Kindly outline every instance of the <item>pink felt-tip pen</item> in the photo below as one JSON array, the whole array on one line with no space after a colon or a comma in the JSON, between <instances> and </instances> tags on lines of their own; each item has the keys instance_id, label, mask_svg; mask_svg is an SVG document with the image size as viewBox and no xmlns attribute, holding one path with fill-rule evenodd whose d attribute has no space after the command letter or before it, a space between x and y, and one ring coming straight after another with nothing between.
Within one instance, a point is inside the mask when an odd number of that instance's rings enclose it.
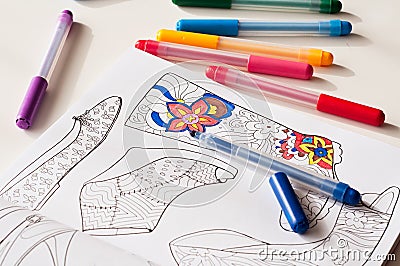
<instances>
[{"instance_id":1,"label":"pink felt-tip pen","mask_svg":"<svg viewBox=\"0 0 400 266\"><path fill-rule=\"evenodd\" d=\"M217 62L239 67L246 69L248 72L287 77L306 80L311 78L313 73L313 67L307 63L301 62L288 61L279 59L238 53L204 48L172 43L162 42L151 40L139 40L135 45L135 47L146 52L165 59L177 61L202 60Z\"/></svg>"},{"instance_id":2,"label":"pink felt-tip pen","mask_svg":"<svg viewBox=\"0 0 400 266\"><path fill-rule=\"evenodd\" d=\"M46 90L48 83L67 36L73 22L73 16L72 12L68 10L63 10L58 19L56 30L49 48L43 62L39 72L37 76L33 77L27 91L18 113L16 120L16 125L22 129L28 129L32 124L40 105Z\"/></svg>"},{"instance_id":3,"label":"pink felt-tip pen","mask_svg":"<svg viewBox=\"0 0 400 266\"><path fill-rule=\"evenodd\" d=\"M320 93L294 88L276 83L261 77L251 76L251 77L237 70L219 66L209 66L206 70L206 76L215 81L228 87L242 91L253 91L258 88L268 96L307 106L320 111L360 122L375 126L380 126L384 123L385 117L383 111L378 109L357 103Z\"/></svg>"}]
</instances>

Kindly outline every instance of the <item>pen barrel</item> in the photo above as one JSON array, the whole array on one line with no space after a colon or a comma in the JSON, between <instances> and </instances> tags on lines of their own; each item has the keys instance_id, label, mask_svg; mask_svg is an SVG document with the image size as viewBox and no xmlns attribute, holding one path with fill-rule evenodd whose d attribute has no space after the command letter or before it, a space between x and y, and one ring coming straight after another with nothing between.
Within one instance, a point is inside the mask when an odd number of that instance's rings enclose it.
<instances>
[{"instance_id":1,"label":"pen barrel","mask_svg":"<svg viewBox=\"0 0 400 266\"><path fill-rule=\"evenodd\" d=\"M154 52L149 52L155 55L161 57L165 59L178 61L199 60L203 60L211 62L219 62L235 66L247 68L248 63L249 59L249 55L223 51L219 51L214 49L210 49L190 46L188 45L182 45L159 42L157 43L158 49ZM155 41L148 40L146 46L148 46L155 42Z\"/></svg>"},{"instance_id":2,"label":"pen barrel","mask_svg":"<svg viewBox=\"0 0 400 266\"><path fill-rule=\"evenodd\" d=\"M336 13L341 10L342 6L341 2L337 0L204 0L200 1L192 0L172 0L174 4L181 6L205 7L226 8L240 9L253 10L282 10L286 11L290 10L297 11L328 13Z\"/></svg>"},{"instance_id":3,"label":"pen barrel","mask_svg":"<svg viewBox=\"0 0 400 266\"><path fill-rule=\"evenodd\" d=\"M201 60L197 63L203 63L210 64L210 62L218 62L242 68L249 72L301 79L311 79L313 72L313 67L305 63L281 60L279 59L255 56L218 50L164 42L159 42L151 40L140 40L136 43L135 47L144 51L168 60L178 61Z\"/></svg>"},{"instance_id":4,"label":"pen barrel","mask_svg":"<svg viewBox=\"0 0 400 266\"><path fill-rule=\"evenodd\" d=\"M232 0L231 8L234 9L259 10L285 11L308 12L333 13L336 13L340 11L342 7L340 1L336 0Z\"/></svg>"},{"instance_id":5,"label":"pen barrel","mask_svg":"<svg viewBox=\"0 0 400 266\"><path fill-rule=\"evenodd\" d=\"M253 21L240 21L239 24L238 36L242 37L253 36L287 36L316 35L320 35L320 31L319 22L275 22Z\"/></svg>"},{"instance_id":6,"label":"pen barrel","mask_svg":"<svg viewBox=\"0 0 400 266\"><path fill-rule=\"evenodd\" d=\"M346 100L338 98L324 94L320 94L317 105L317 110L327 113L342 117L353 120L363 123L375 126L381 126L384 122L385 118L385 114L382 110L364 105Z\"/></svg>"},{"instance_id":7,"label":"pen barrel","mask_svg":"<svg viewBox=\"0 0 400 266\"><path fill-rule=\"evenodd\" d=\"M347 21L335 20L331 20L327 21L321 21L299 22L282 22L260 21L239 21L238 31L237 36L243 37L250 36L341 36L350 34L352 27L351 23ZM213 34L210 29L208 34Z\"/></svg>"},{"instance_id":8,"label":"pen barrel","mask_svg":"<svg viewBox=\"0 0 400 266\"><path fill-rule=\"evenodd\" d=\"M16 118L16 124L19 128L24 129L28 129L31 125L36 115L39 108L41 102L45 94L46 89L48 85L47 81L43 77L37 76L32 79L24 98Z\"/></svg>"},{"instance_id":9,"label":"pen barrel","mask_svg":"<svg viewBox=\"0 0 400 266\"><path fill-rule=\"evenodd\" d=\"M267 99L271 97L277 99L301 105L314 109L318 101L319 95L313 92L303 89L293 88L286 85L277 83L276 81L272 81L265 78L247 75L239 71L219 66L211 66L207 68L206 76L219 83L240 91L251 94L261 92Z\"/></svg>"},{"instance_id":10,"label":"pen barrel","mask_svg":"<svg viewBox=\"0 0 400 266\"><path fill-rule=\"evenodd\" d=\"M217 49L228 51L243 53L247 53L253 55L276 58L280 59L293 61L302 62L316 66L324 66L331 65L333 60L333 56L329 53L319 49L309 48L294 47L284 46L280 46L264 42L251 41L243 39L232 38L226 37L220 37L218 42ZM330 55L331 58L324 58Z\"/></svg>"},{"instance_id":11,"label":"pen barrel","mask_svg":"<svg viewBox=\"0 0 400 266\"><path fill-rule=\"evenodd\" d=\"M206 48L215 49L239 53L243 53L251 55L255 55L267 57L272 57L286 60L302 62L317 66L326 66L331 65L333 61L333 57L331 53L319 49L281 46L264 42L259 42L235 38L223 37L212 35L189 32L176 31L163 29L158 31L157 36L157 41L169 42Z\"/></svg>"},{"instance_id":12,"label":"pen barrel","mask_svg":"<svg viewBox=\"0 0 400 266\"><path fill-rule=\"evenodd\" d=\"M292 163L278 158L273 158L271 155L254 150L250 148L237 145L208 133L195 132L195 136L199 141L201 147L209 148L229 156L239 158L246 163L248 162L267 171L282 172L286 173L292 181L294 181L305 187L317 192L320 192L326 195L342 202L354 205L359 203L360 199L360 194L355 190L351 188L346 184L332 179L317 173L311 173Z\"/></svg>"},{"instance_id":13,"label":"pen barrel","mask_svg":"<svg viewBox=\"0 0 400 266\"><path fill-rule=\"evenodd\" d=\"M51 43L47 51L46 55L44 59L38 75L48 80L49 80L51 76L64 44L71 27L73 21L72 18L72 12L65 10L60 14L54 35L53 36Z\"/></svg>"},{"instance_id":14,"label":"pen barrel","mask_svg":"<svg viewBox=\"0 0 400 266\"><path fill-rule=\"evenodd\" d=\"M270 21L248 20L228 19L182 19L177 22L176 27L177 31L191 32L231 37L256 36L342 36L350 34L352 27L351 22L339 20L319 21Z\"/></svg>"}]
</instances>

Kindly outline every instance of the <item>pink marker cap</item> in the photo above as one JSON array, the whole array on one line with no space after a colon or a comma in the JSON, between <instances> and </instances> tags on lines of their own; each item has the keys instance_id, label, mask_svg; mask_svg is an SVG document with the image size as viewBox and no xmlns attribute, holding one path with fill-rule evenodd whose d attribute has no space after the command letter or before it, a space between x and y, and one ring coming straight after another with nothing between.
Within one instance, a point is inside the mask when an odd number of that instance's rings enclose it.
<instances>
[{"instance_id":1,"label":"pink marker cap","mask_svg":"<svg viewBox=\"0 0 400 266\"><path fill-rule=\"evenodd\" d=\"M273 58L264 57L251 55L248 61L248 71L255 73L261 73L278 76L294 78L299 79L308 80L312 77L313 73L313 67L309 64L301 62L290 61Z\"/></svg>"}]
</instances>

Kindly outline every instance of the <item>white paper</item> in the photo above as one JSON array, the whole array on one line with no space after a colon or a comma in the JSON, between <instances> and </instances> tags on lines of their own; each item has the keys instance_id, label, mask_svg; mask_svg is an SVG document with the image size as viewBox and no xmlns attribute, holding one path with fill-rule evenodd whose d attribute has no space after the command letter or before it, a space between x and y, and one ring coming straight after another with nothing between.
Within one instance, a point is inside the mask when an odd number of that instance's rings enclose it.
<instances>
[{"instance_id":1,"label":"white paper","mask_svg":"<svg viewBox=\"0 0 400 266\"><path fill-rule=\"evenodd\" d=\"M50 219L36 212L20 207L12 205L8 202L2 199L0 201L0 233L1 237L0 248L0 265L117 265L151 265L149 262L137 256L81 233L77 230Z\"/></svg>"},{"instance_id":2,"label":"white paper","mask_svg":"<svg viewBox=\"0 0 400 266\"><path fill-rule=\"evenodd\" d=\"M380 265L382 256L388 253L399 233L400 213L397 206L399 192L398 167L395 162L399 149L377 141L336 128L297 111L272 104L267 105L264 99L244 96L206 80L203 76L178 67L132 48L96 85L92 90L56 123L0 178L1 196L19 205L34 209L47 216L161 265L321 265L361 265ZM308 169L349 184L363 193L364 206L346 206L311 191L296 191L310 222L310 230L302 236L291 231L265 178L269 174L221 155L217 156L213 151L199 148L188 132L193 126L290 161Z\"/></svg>"}]
</instances>

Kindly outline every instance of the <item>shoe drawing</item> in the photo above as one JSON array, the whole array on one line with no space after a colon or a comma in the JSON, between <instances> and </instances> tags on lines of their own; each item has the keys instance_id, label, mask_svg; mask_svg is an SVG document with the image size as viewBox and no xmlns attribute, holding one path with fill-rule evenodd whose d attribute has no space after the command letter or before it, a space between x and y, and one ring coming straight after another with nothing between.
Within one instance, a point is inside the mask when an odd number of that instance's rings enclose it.
<instances>
[{"instance_id":1,"label":"shoe drawing","mask_svg":"<svg viewBox=\"0 0 400 266\"><path fill-rule=\"evenodd\" d=\"M375 194L375 198L370 205L349 206L340 204L341 208L335 224L329 235L322 240L300 244L274 244L259 240L238 232L226 229L201 231L180 237L170 243L170 249L178 265L204 265L215 266L224 265L228 266L241 265L361 265L367 262L384 234L386 229L390 222L393 211L397 203L400 191L398 187L390 187L379 195ZM355 251L368 256L361 256L361 261L351 257ZM331 255L325 253L330 247L339 251ZM291 253L295 249L296 254ZM299 256L305 258L301 260Z\"/></svg>"},{"instance_id":2,"label":"shoe drawing","mask_svg":"<svg viewBox=\"0 0 400 266\"><path fill-rule=\"evenodd\" d=\"M0 265L20 265L29 254L41 245L47 246L48 254L51 257L52 265L57 266L65 265L66 260L70 243L77 231L57 223L38 214L34 214L30 211L20 207L8 206L0 210L0 221L1 225L0 234ZM15 221L21 221L18 223Z\"/></svg>"},{"instance_id":3,"label":"shoe drawing","mask_svg":"<svg viewBox=\"0 0 400 266\"><path fill-rule=\"evenodd\" d=\"M131 148L114 164L101 174L85 184L81 190L80 201L82 216L82 229L93 235L114 235L144 233L152 232L155 228L168 206L183 194L198 187L222 183L235 177L238 170L221 161L207 156L203 162L198 153L192 151L163 148L159 149L143 148ZM136 160L149 156L150 158L143 159L143 163L138 162L137 169L128 170L125 158L130 156Z\"/></svg>"},{"instance_id":4,"label":"shoe drawing","mask_svg":"<svg viewBox=\"0 0 400 266\"><path fill-rule=\"evenodd\" d=\"M16 205L25 207L31 209L40 209L59 187L61 182L75 166L81 162L103 142L112 128L119 114L121 107L121 97L113 96L102 101L80 115L73 118L74 123L72 129L61 140L31 163L9 182L0 192L0 196Z\"/></svg>"}]
</instances>

